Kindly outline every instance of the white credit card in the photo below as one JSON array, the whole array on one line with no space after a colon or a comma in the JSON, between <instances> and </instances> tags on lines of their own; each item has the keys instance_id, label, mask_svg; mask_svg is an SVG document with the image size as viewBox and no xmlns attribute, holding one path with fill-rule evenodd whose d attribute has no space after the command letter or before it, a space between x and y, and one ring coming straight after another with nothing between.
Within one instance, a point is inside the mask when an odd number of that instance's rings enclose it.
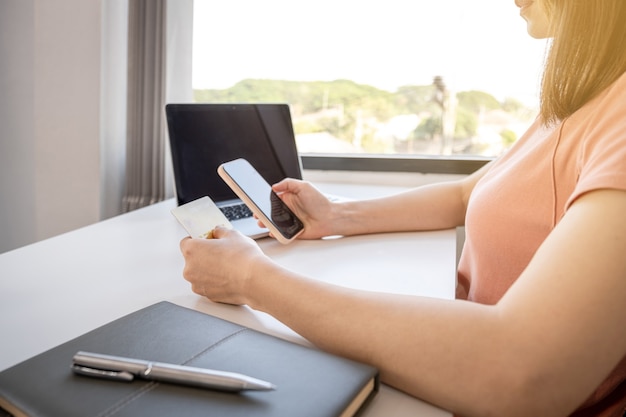
<instances>
[{"instance_id":1,"label":"white credit card","mask_svg":"<svg viewBox=\"0 0 626 417\"><path fill-rule=\"evenodd\" d=\"M171 212L192 238L212 238L212 231L217 226L223 226L228 228L232 228L232 226L226 217L210 198L205 196L172 209Z\"/></svg>"}]
</instances>

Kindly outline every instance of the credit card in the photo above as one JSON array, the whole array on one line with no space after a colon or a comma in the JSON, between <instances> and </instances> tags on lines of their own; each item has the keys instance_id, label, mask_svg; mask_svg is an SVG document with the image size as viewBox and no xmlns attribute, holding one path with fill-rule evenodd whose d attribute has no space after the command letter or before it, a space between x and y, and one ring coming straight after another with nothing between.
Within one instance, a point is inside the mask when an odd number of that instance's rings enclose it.
<instances>
[{"instance_id":1,"label":"credit card","mask_svg":"<svg viewBox=\"0 0 626 417\"><path fill-rule=\"evenodd\" d=\"M192 238L212 238L212 231L217 226L223 226L229 228L233 227L222 212L209 197L205 196L172 209L171 212Z\"/></svg>"}]
</instances>

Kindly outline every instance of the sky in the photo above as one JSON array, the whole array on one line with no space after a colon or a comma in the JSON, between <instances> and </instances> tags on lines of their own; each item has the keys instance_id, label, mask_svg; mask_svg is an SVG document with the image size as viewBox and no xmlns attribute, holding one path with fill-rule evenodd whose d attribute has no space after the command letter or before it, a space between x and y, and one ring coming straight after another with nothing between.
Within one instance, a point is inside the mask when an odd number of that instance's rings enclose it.
<instances>
[{"instance_id":1,"label":"sky","mask_svg":"<svg viewBox=\"0 0 626 417\"><path fill-rule=\"evenodd\" d=\"M525 25L513 0L318 0L309 3L291 0L194 0L193 88L228 88L244 78L259 78L304 81L347 79L392 91L403 85L430 85L434 76L441 75L452 91L485 90L500 99L513 97L528 104L536 102L541 69L547 41L533 39L527 35Z\"/></svg>"}]
</instances>

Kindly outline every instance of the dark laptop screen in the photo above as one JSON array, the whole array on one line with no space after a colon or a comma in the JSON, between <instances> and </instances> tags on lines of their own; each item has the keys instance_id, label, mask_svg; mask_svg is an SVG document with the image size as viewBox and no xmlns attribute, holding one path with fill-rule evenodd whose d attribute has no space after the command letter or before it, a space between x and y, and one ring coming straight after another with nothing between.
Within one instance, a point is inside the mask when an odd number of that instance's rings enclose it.
<instances>
[{"instance_id":1,"label":"dark laptop screen","mask_svg":"<svg viewBox=\"0 0 626 417\"><path fill-rule=\"evenodd\" d=\"M300 160L297 152L289 108L287 104L167 104L166 110L178 204L183 204L206 195L216 202L237 198L217 174L217 168L221 163L238 158L246 158L271 185L286 177L301 178Z\"/></svg>"}]
</instances>

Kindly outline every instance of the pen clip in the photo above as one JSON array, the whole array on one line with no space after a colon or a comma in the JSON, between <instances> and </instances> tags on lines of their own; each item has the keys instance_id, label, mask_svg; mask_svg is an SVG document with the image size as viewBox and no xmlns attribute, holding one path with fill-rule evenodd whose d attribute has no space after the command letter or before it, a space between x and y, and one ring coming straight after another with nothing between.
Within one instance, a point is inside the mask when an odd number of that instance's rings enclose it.
<instances>
[{"instance_id":1,"label":"pen clip","mask_svg":"<svg viewBox=\"0 0 626 417\"><path fill-rule=\"evenodd\" d=\"M84 366L73 364L71 368L73 372L80 375L98 378L102 379L106 379L120 381L125 381L129 382L134 380L134 375L127 371L121 371L100 369Z\"/></svg>"}]
</instances>

